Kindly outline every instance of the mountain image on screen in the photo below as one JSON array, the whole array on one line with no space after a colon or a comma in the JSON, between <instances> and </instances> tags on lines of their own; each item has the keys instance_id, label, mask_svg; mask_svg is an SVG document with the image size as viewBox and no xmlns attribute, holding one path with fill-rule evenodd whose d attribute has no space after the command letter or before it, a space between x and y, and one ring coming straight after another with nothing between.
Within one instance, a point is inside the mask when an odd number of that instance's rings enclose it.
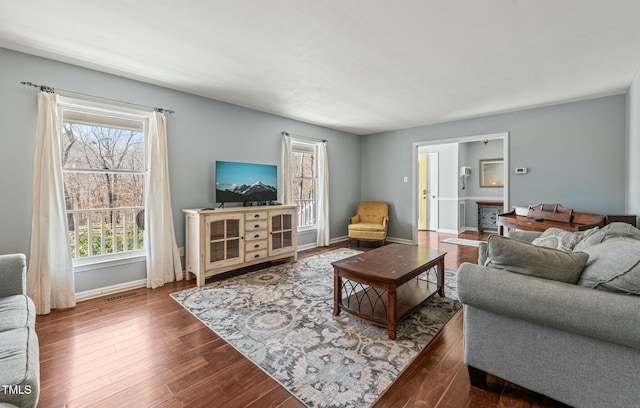
<instances>
[{"instance_id":1,"label":"mountain image on screen","mask_svg":"<svg viewBox=\"0 0 640 408\"><path fill-rule=\"evenodd\" d=\"M216 193L216 202L220 203L249 202L254 202L263 203L277 200L277 165L271 165L236 162L216 161L216 175L215 179Z\"/></svg>"},{"instance_id":2,"label":"mountain image on screen","mask_svg":"<svg viewBox=\"0 0 640 408\"><path fill-rule=\"evenodd\" d=\"M239 185L234 184L228 185L218 184L216 191L216 196L219 202L235 202L258 201L271 201L277 199L277 189L272 186L263 184L261 181L257 181L249 186L245 184Z\"/></svg>"}]
</instances>

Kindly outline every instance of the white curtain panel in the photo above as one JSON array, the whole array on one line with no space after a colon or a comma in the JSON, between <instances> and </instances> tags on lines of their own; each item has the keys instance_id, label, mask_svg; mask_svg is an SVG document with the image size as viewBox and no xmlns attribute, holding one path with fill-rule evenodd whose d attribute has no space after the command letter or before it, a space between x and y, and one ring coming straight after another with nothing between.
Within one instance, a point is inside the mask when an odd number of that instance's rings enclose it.
<instances>
[{"instance_id":1,"label":"white curtain panel","mask_svg":"<svg viewBox=\"0 0 640 408\"><path fill-rule=\"evenodd\" d=\"M166 122L165 114L158 112L154 112L150 122L148 138L148 166L147 189L145 208L145 215L147 287L153 288L162 287L165 283L183 279L183 274L175 234L170 196L167 147Z\"/></svg>"},{"instance_id":2,"label":"white curtain panel","mask_svg":"<svg viewBox=\"0 0 640 408\"><path fill-rule=\"evenodd\" d=\"M283 204L288 205L293 205L293 178L291 162L292 152L292 138L287 134L283 134L283 154L282 158L283 178Z\"/></svg>"},{"instance_id":3,"label":"white curtain panel","mask_svg":"<svg viewBox=\"0 0 640 408\"><path fill-rule=\"evenodd\" d=\"M317 160L318 170L318 180L317 215L317 223L318 227L317 232L317 246L329 246L330 236L329 199L329 171L327 147L327 142L324 141L318 144L318 156Z\"/></svg>"},{"instance_id":4,"label":"white curtain panel","mask_svg":"<svg viewBox=\"0 0 640 408\"><path fill-rule=\"evenodd\" d=\"M51 309L72 307L76 304L72 261L70 251L66 210L61 162L60 129L57 108L57 95L40 91L38 98L38 109L33 171L33 201L30 257L27 275L27 294L34 300L37 314L49 314Z\"/></svg>"}]
</instances>

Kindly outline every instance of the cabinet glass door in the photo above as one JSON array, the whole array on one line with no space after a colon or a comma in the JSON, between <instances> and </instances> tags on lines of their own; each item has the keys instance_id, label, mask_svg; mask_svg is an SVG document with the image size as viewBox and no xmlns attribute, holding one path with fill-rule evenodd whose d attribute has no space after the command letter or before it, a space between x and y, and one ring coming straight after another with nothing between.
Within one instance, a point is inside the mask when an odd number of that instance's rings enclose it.
<instances>
[{"instance_id":1,"label":"cabinet glass door","mask_svg":"<svg viewBox=\"0 0 640 408\"><path fill-rule=\"evenodd\" d=\"M276 255L279 253L289 251L294 244L294 232L292 228L295 228L294 224L294 216L293 211L285 211L281 212L273 213L270 216L271 228L270 247L271 255Z\"/></svg>"},{"instance_id":2,"label":"cabinet glass door","mask_svg":"<svg viewBox=\"0 0 640 408\"><path fill-rule=\"evenodd\" d=\"M210 247L208 263L218 263L222 262L227 263L241 261L242 250L241 239L241 219L231 217L221 218L212 217L208 222L209 234L209 245Z\"/></svg>"}]
</instances>

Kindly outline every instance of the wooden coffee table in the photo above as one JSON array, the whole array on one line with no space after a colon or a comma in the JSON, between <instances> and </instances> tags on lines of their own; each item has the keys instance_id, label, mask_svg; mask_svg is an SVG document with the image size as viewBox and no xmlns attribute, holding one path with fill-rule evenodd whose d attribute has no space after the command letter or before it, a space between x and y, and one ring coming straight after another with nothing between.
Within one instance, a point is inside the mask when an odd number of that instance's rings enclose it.
<instances>
[{"instance_id":1,"label":"wooden coffee table","mask_svg":"<svg viewBox=\"0 0 640 408\"><path fill-rule=\"evenodd\" d=\"M446 252L423 247L398 244L390 244L385 246L332 263L334 267L334 306L333 315L338 316L342 310L367 322L386 327L390 339L396 339L396 325L437 291L440 296L444 296L444 259ZM437 285L416 277L431 268L437 268Z\"/></svg>"}]
</instances>

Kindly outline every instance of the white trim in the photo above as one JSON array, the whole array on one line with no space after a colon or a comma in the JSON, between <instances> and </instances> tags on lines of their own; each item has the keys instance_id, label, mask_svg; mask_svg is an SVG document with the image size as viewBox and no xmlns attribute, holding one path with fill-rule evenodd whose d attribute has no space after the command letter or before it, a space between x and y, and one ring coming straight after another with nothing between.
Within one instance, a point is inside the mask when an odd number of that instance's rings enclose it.
<instances>
[{"instance_id":1,"label":"white trim","mask_svg":"<svg viewBox=\"0 0 640 408\"><path fill-rule=\"evenodd\" d=\"M316 248L318 247L316 243L314 242L312 243L305 244L297 247L297 251L302 251Z\"/></svg>"},{"instance_id":2,"label":"white trim","mask_svg":"<svg viewBox=\"0 0 640 408\"><path fill-rule=\"evenodd\" d=\"M445 233L454 234L458 234L462 231L447 229L438 229L437 233Z\"/></svg>"},{"instance_id":3,"label":"white trim","mask_svg":"<svg viewBox=\"0 0 640 408\"><path fill-rule=\"evenodd\" d=\"M467 197L462 197L458 198L461 200L472 201L503 201L503 197L499 196L494 196L488 197L490 196L465 196Z\"/></svg>"},{"instance_id":4,"label":"white trim","mask_svg":"<svg viewBox=\"0 0 640 408\"><path fill-rule=\"evenodd\" d=\"M94 289L86 291L76 293L76 301L83 301L100 297L133 289L142 288L146 288L146 279L142 279L138 280L114 285L102 288Z\"/></svg>"},{"instance_id":5,"label":"white trim","mask_svg":"<svg viewBox=\"0 0 640 408\"><path fill-rule=\"evenodd\" d=\"M330 240L330 244L333 244L341 242L346 241L348 240L348 236L340 236L342 237L338 237L331 239Z\"/></svg>"},{"instance_id":6,"label":"white trim","mask_svg":"<svg viewBox=\"0 0 640 408\"><path fill-rule=\"evenodd\" d=\"M387 237L386 240L386 242L396 243L408 245L417 245L413 243L412 240L394 237Z\"/></svg>"},{"instance_id":7,"label":"white trim","mask_svg":"<svg viewBox=\"0 0 640 408\"><path fill-rule=\"evenodd\" d=\"M143 254L137 253L130 256L123 256L113 259L107 259L97 260L96 257L90 257L83 259L79 259L77 260L86 260L86 262L79 262L77 265L75 259L73 269L74 273L79 273L101 269L142 262L146 262L146 255L143 250ZM126 253L118 253L120 254L127 254Z\"/></svg>"}]
</instances>

